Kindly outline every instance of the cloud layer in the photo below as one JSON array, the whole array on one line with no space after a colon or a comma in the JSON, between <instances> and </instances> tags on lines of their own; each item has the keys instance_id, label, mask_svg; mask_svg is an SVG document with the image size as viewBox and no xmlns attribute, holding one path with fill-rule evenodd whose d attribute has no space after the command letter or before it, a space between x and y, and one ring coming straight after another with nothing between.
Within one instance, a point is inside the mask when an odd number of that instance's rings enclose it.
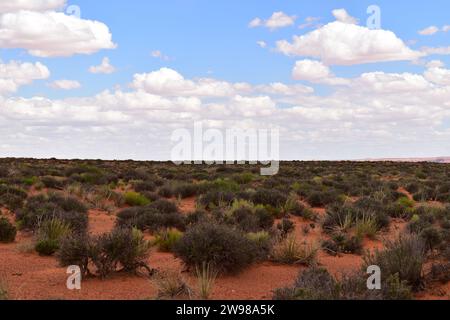
<instances>
[{"instance_id":1,"label":"cloud layer","mask_svg":"<svg viewBox=\"0 0 450 320\"><path fill-rule=\"evenodd\" d=\"M64 5L65 1L24 1L14 1L0 5L0 48L4 48L13 49L17 48L24 49L31 55L39 57L66 57L78 54L91 54L103 49L112 49L116 47L112 40L112 35L108 27L103 23L96 21L83 19L60 12L50 10Z\"/></svg>"},{"instance_id":2,"label":"cloud layer","mask_svg":"<svg viewBox=\"0 0 450 320\"><path fill-rule=\"evenodd\" d=\"M277 41L277 50L282 53L289 56L300 56L317 58L322 60L325 64L332 65L348 65L389 61L415 60L424 55L407 47L403 41L396 36L393 32L384 30L374 30L364 27L352 24L335 21L324 26L318 29L301 36L294 36L292 42L285 40Z\"/></svg>"}]
</instances>

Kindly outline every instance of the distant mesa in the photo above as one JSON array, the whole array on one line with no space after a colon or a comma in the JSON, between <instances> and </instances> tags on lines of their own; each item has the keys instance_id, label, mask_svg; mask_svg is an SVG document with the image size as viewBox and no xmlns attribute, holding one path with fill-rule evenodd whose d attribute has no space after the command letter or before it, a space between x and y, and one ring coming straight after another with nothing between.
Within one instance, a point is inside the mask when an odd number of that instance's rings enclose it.
<instances>
[{"instance_id":1,"label":"distant mesa","mask_svg":"<svg viewBox=\"0 0 450 320\"><path fill-rule=\"evenodd\" d=\"M375 161L373 162L382 161L403 162L423 162L444 163L450 163L450 157L430 157L426 158L390 158L370 159L365 159L361 161Z\"/></svg>"}]
</instances>

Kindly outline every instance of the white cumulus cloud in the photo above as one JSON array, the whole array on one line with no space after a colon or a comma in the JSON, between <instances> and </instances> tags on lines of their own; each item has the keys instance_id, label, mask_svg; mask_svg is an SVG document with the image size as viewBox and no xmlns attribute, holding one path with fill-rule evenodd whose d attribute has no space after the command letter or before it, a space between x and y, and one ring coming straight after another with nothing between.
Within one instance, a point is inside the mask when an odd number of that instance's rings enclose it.
<instances>
[{"instance_id":1,"label":"white cumulus cloud","mask_svg":"<svg viewBox=\"0 0 450 320\"><path fill-rule=\"evenodd\" d=\"M101 64L96 66L92 66L89 68L89 72L96 74L111 74L115 72L117 70L116 69L112 64L111 66L110 60L108 57L104 57L102 60Z\"/></svg>"},{"instance_id":2,"label":"white cumulus cloud","mask_svg":"<svg viewBox=\"0 0 450 320\"><path fill-rule=\"evenodd\" d=\"M12 61L8 63L0 63L0 94L4 94L13 93L17 91L21 86L27 85L33 82L33 80L37 80L46 79L50 76L50 72L46 66L39 62L35 63L23 63L16 61Z\"/></svg>"},{"instance_id":3,"label":"white cumulus cloud","mask_svg":"<svg viewBox=\"0 0 450 320\"><path fill-rule=\"evenodd\" d=\"M77 89L81 87L81 84L78 82L79 81L62 79L63 80L58 80L54 81L48 85L51 87L51 88L63 90L70 90Z\"/></svg>"},{"instance_id":4,"label":"white cumulus cloud","mask_svg":"<svg viewBox=\"0 0 450 320\"><path fill-rule=\"evenodd\" d=\"M294 25L295 21L297 17L295 16L290 16L281 11L277 11L279 12L274 12L271 17L266 20L264 20L260 18L256 18L252 20L249 24L250 29L251 28L258 27L266 27L270 29L271 30L273 30Z\"/></svg>"},{"instance_id":5,"label":"white cumulus cloud","mask_svg":"<svg viewBox=\"0 0 450 320\"><path fill-rule=\"evenodd\" d=\"M333 16L335 17L337 21L339 21L343 23L352 24L358 24L358 19L355 18L348 14L348 12L344 9L336 9L332 11Z\"/></svg>"},{"instance_id":6,"label":"white cumulus cloud","mask_svg":"<svg viewBox=\"0 0 450 320\"><path fill-rule=\"evenodd\" d=\"M15 12L23 10L36 11L44 11L62 8L66 4L66 0L3 0L0 4L0 13Z\"/></svg>"},{"instance_id":7,"label":"white cumulus cloud","mask_svg":"<svg viewBox=\"0 0 450 320\"><path fill-rule=\"evenodd\" d=\"M18 48L25 49L31 55L41 57L65 57L77 54L92 54L103 49L114 49L116 46L112 41L112 35L109 29L105 24L98 21L87 20L67 15L61 12L47 11L43 12L31 11L18 11L0 15L0 48Z\"/></svg>"},{"instance_id":8,"label":"white cumulus cloud","mask_svg":"<svg viewBox=\"0 0 450 320\"><path fill-rule=\"evenodd\" d=\"M418 33L421 35L423 35L427 36L432 35L438 32L439 30L439 28L435 26L430 26L426 28L419 31Z\"/></svg>"},{"instance_id":9,"label":"white cumulus cloud","mask_svg":"<svg viewBox=\"0 0 450 320\"><path fill-rule=\"evenodd\" d=\"M318 29L301 36L294 36L292 42L282 40L277 42L277 50L285 55L294 56L301 56L318 58L328 65L349 65L390 61L415 60L426 54L411 49L391 31L383 30L372 30L361 26L335 21L324 26Z\"/></svg>"}]
</instances>

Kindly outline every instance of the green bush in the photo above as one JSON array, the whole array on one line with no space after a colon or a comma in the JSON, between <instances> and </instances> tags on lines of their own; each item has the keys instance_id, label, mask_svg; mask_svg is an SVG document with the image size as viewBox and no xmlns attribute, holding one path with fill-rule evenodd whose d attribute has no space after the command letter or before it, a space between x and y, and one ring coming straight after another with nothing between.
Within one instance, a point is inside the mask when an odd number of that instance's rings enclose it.
<instances>
[{"instance_id":1,"label":"green bush","mask_svg":"<svg viewBox=\"0 0 450 320\"><path fill-rule=\"evenodd\" d=\"M332 236L330 240L326 240L322 242L322 249L329 254L334 256L341 253L354 254L362 254L362 238L355 236L350 236L344 233L337 233Z\"/></svg>"},{"instance_id":2,"label":"green bush","mask_svg":"<svg viewBox=\"0 0 450 320\"><path fill-rule=\"evenodd\" d=\"M54 254L59 248L59 243L57 240L51 239L40 239L42 240L38 240L35 246L35 250L41 255L44 256L50 256Z\"/></svg>"},{"instance_id":3,"label":"green bush","mask_svg":"<svg viewBox=\"0 0 450 320\"><path fill-rule=\"evenodd\" d=\"M181 258L188 267L194 267L203 263L211 263L218 267L221 272L230 273L238 272L254 261L256 258L255 244L245 236L242 232L225 225L216 224L202 223L189 228L175 247L175 253L177 257Z\"/></svg>"},{"instance_id":4,"label":"green bush","mask_svg":"<svg viewBox=\"0 0 450 320\"><path fill-rule=\"evenodd\" d=\"M73 231L83 233L87 231L88 221L87 209L81 202L74 198L69 197L65 197L55 194L48 196L40 195L28 198L23 208L16 212L16 220L20 222L21 226L26 229L36 230L40 224L47 220L58 219L63 222L68 223Z\"/></svg>"},{"instance_id":5,"label":"green bush","mask_svg":"<svg viewBox=\"0 0 450 320\"><path fill-rule=\"evenodd\" d=\"M156 187L155 183L151 181L139 181L134 184L134 189L135 191L140 193L143 192L151 192L155 191Z\"/></svg>"},{"instance_id":6,"label":"green bush","mask_svg":"<svg viewBox=\"0 0 450 320\"><path fill-rule=\"evenodd\" d=\"M46 188L53 189L61 190L63 189L65 184L63 180L54 177L48 176L43 176L45 177L41 177L40 179L42 183Z\"/></svg>"},{"instance_id":7,"label":"green bush","mask_svg":"<svg viewBox=\"0 0 450 320\"><path fill-rule=\"evenodd\" d=\"M66 267L73 265L79 266L81 270L83 276L90 274L88 267L89 263L91 246L92 246L91 239L87 235L83 234L72 234L61 240L60 247L57 253L57 257L61 266Z\"/></svg>"},{"instance_id":8,"label":"green bush","mask_svg":"<svg viewBox=\"0 0 450 320\"><path fill-rule=\"evenodd\" d=\"M381 251L377 250L373 253L367 253L364 257L364 269L371 265L378 265L381 269L383 278L386 279L393 275L398 274L400 281L406 281L409 286L413 287L413 289L418 289L422 282L422 268L425 261L425 247L423 242L418 236L412 235L404 235L393 241L387 241L385 249Z\"/></svg>"},{"instance_id":9,"label":"green bush","mask_svg":"<svg viewBox=\"0 0 450 320\"><path fill-rule=\"evenodd\" d=\"M144 268L151 272L146 262L149 254L150 243L144 239L143 235L138 229L121 228L113 230L111 233L102 235L95 239L90 249L90 255L93 263L96 267L97 271L102 278L106 277L111 273L118 270L119 266L121 266L125 272L136 272L138 268Z\"/></svg>"},{"instance_id":10,"label":"green bush","mask_svg":"<svg viewBox=\"0 0 450 320\"><path fill-rule=\"evenodd\" d=\"M124 196L126 204L132 206L145 206L149 204L150 204L150 200L148 199L144 196L139 193L131 191L127 192L126 192Z\"/></svg>"},{"instance_id":11,"label":"green bush","mask_svg":"<svg viewBox=\"0 0 450 320\"><path fill-rule=\"evenodd\" d=\"M171 186L169 185L163 185L158 191L158 195L165 198L169 198L173 196L173 190Z\"/></svg>"},{"instance_id":12,"label":"green bush","mask_svg":"<svg viewBox=\"0 0 450 320\"><path fill-rule=\"evenodd\" d=\"M294 223L290 220L285 218L286 219L282 219L277 225L277 229L279 230L280 234L281 237L283 238L287 237L287 235L294 231L295 227Z\"/></svg>"},{"instance_id":13,"label":"green bush","mask_svg":"<svg viewBox=\"0 0 450 320\"><path fill-rule=\"evenodd\" d=\"M0 242L3 243L10 243L15 241L15 239L17 231L16 227L9 222L9 220L3 217L0 217Z\"/></svg>"},{"instance_id":14,"label":"green bush","mask_svg":"<svg viewBox=\"0 0 450 320\"><path fill-rule=\"evenodd\" d=\"M147 264L150 248L150 242L145 240L143 235L138 229L120 228L116 228L112 232L93 238L88 237L85 235L70 235L61 241L60 249L57 254L58 260L62 266L77 265L82 269L83 274L93 274L89 269L89 265L94 265L96 273L101 277L104 278L116 271L135 272L142 267L150 273L151 271Z\"/></svg>"},{"instance_id":15,"label":"green bush","mask_svg":"<svg viewBox=\"0 0 450 320\"><path fill-rule=\"evenodd\" d=\"M283 240L275 246L273 254L273 261L284 264L300 264L309 266L316 264L317 260L317 253L318 251L316 247L310 244L297 242L295 236L291 236Z\"/></svg>"},{"instance_id":16,"label":"green bush","mask_svg":"<svg viewBox=\"0 0 450 320\"><path fill-rule=\"evenodd\" d=\"M428 227L421 231L420 236L420 237L423 241L427 250L432 250L437 247L442 243L442 239L441 234L436 228L432 227Z\"/></svg>"},{"instance_id":17,"label":"green bush","mask_svg":"<svg viewBox=\"0 0 450 320\"><path fill-rule=\"evenodd\" d=\"M274 223L275 219L272 213L268 211L266 207L257 206L255 209L255 213L254 213L257 217L258 221L258 225L260 229L264 230L268 230L272 228Z\"/></svg>"},{"instance_id":18,"label":"green bush","mask_svg":"<svg viewBox=\"0 0 450 320\"><path fill-rule=\"evenodd\" d=\"M257 260L262 261L266 260L271 252L273 246L273 242L270 235L267 231L258 231L260 232L253 233L249 233L247 234L247 238L255 245L257 252Z\"/></svg>"},{"instance_id":19,"label":"green bush","mask_svg":"<svg viewBox=\"0 0 450 320\"><path fill-rule=\"evenodd\" d=\"M401 197L401 198L397 200L397 203L405 208L413 208L415 205L415 201L410 199L407 197Z\"/></svg>"},{"instance_id":20,"label":"green bush","mask_svg":"<svg viewBox=\"0 0 450 320\"><path fill-rule=\"evenodd\" d=\"M160 199L154 202L149 205L149 208L153 208L159 212L163 214L165 214L178 213L178 209L175 203L164 199Z\"/></svg>"},{"instance_id":21,"label":"green bush","mask_svg":"<svg viewBox=\"0 0 450 320\"><path fill-rule=\"evenodd\" d=\"M159 251L164 252L172 252L175 246L181 238L183 234L183 233L175 229L165 229L167 230L160 231L156 234L154 242L155 245L158 246Z\"/></svg>"},{"instance_id":22,"label":"green bush","mask_svg":"<svg viewBox=\"0 0 450 320\"><path fill-rule=\"evenodd\" d=\"M120 227L135 227L143 231L145 230L156 231L166 228L176 228L180 230L183 230L185 226L185 218L178 212L160 212L157 208L149 206L142 207L138 207L128 208L123 210L117 214L117 219L116 224Z\"/></svg>"},{"instance_id":23,"label":"green bush","mask_svg":"<svg viewBox=\"0 0 450 320\"><path fill-rule=\"evenodd\" d=\"M18 209L22 207L24 202L27 197L27 193L23 190L15 187L9 186L2 184L0 184L0 205L4 206L7 208L12 211L16 211Z\"/></svg>"},{"instance_id":24,"label":"green bush","mask_svg":"<svg viewBox=\"0 0 450 320\"><path fill-rule=\"evenodd\" d=\"M410 287L408 287L405 281L401 282L397 275L390 276L384 281L382 281L382 290L368 290L367 285L367 278L365 274L356 273L352 274L344 274L339 280L330 275L326 269L315 267L302 271L292 287L288 287L275 290L273 298L276 300L382 300L407 300L412 298Z\"/></svg>"},{"instance_id":25,"label":"green bush","mask_svg":"<svg viewBox=\"0 0 450 320\"><path fill-rule=\"evenodd\" d=\"M329 190L331 191L315 191L313 192L309 195L308 196L306 200L312 207L323 207L336 202L340 201L340 196L338 192Z\"/></svg>"},{"instance_id":26,"label":"green bush","mask_svg":"<svg viewBox=\"0 0 450 320\"><path fill-rule=\"evenodd\" d=\"M285 204L287 200L287 196L281 192L277 190L273 189L266 189L260 188L253 194L252 198L252 202L256 204L267 205L274 207L281 207Z\"/></svg>"},{"instance_id":27,"label":"green bush","mask_svg":"<svg viewBox=\"0 0 450 320\"><path fill-rule=\"evenodd\" d=\"M231 192L226 192L222 191L212 190L200 196L199 201L199 203L207 209L210 209L215 207L224 206L230 206L235 199L235 195Z\"/></svg>"},{"instance_id":28,"label":"green bush","mask_svg":"<svg viewBox=\"0 0 450 320\"><path fill-rule=\"evenodd\" d=\"M197 193L198 188L197 187L195 184L181 183L183 184L179 184L174 187L173 194L177 197L184 198L182 199L187 198L195 196Z\"/></svg>"},{"instance_id":29,"label":"green bush","mask_svg":"<svg viewBox=\"0 0 450 320\"><path fill-rule=\"evenodd\" d=\"M60 243L62 239L71 233L70 225L58 219L54 218L50 220L43 221L38 230L38 240L35 249L40 255L47 255L45 256L53 255L59 248Z\"/></svg>"},{"instance_id":30,"label":"green bush","mask_svg":"<svg viewBox=\"0 0 450 320\"><path fill-rule=\"evenodd\" d=\"M413 297L412 293L411 288L406 281L401 280L398 274L394 274L389 276L386 280L382 286L383 299L388 300L411 300Z\"/></svg>"},{"instance_id":31,"label":"green bush","mask_svg":"<svg viewBox=\"0 0 450 320\"><path fill-rule=\"evenodd\" d=\"M305 270L299 276L295 282L293 287L289 288L277 289L274 294L274 300L335 300L339 299L339 289L335 279L330 275L326 269L313 267Z\"/></svg>"}]
</instances>

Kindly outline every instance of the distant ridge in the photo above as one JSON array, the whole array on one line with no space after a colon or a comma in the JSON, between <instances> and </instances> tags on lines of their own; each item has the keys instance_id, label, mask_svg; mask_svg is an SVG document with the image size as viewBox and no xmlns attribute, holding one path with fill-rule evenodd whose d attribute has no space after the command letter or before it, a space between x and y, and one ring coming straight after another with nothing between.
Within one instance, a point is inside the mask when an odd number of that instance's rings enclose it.
<instances>
[{"instance_id":1,"label":"distant ridge","mask_svg":"<svg viewBox=\"0 0 450 320\"><path fill-rule=\"evenodd\" d=\"M450 157L431 157L427 158L390 158L370 159L365 159L360 161L370 161L377 162L382 161L403 162L423 162L444 163L450 163Z\"/></svg>"}]
</instances>

